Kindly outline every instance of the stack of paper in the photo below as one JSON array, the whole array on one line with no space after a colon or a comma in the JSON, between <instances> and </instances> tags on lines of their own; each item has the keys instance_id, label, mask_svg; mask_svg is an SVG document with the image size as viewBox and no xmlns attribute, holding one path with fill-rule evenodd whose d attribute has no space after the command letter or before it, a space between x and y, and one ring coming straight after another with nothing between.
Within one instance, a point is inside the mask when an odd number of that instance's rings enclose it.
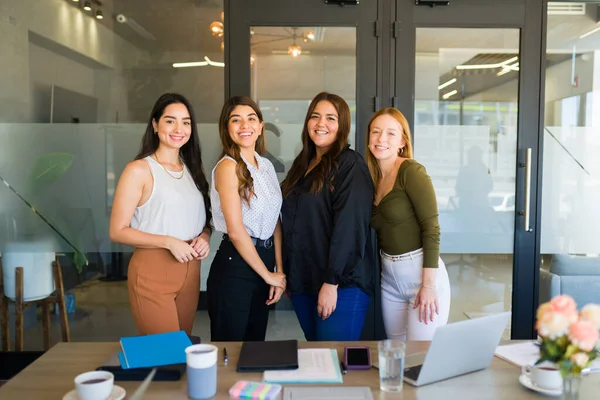
<instances>
[{"instance_id":1,"label":"stack of paper","mask_svg":"<svg viewBox=\"0 0 600 400\"><path fill-rule=\"evenodd\" d=\"M299 368L295 370L265 371L263 378L264 382L273 383L342 383L343 381L336 349L298 349L298 362Z\"/></svg>"},{"instance_id":2,"label":"stack of paper","mask_svg":"<svg viewBox=\"0 0 600 400\"><path fill-rule=\"evenodd\" d=\"M186 358L185 349L192 344L184 330L176 332L121 338L120 343L122 352L118 355L122 369L152 367L186 363Z\"/></svg>"}]
</instances>

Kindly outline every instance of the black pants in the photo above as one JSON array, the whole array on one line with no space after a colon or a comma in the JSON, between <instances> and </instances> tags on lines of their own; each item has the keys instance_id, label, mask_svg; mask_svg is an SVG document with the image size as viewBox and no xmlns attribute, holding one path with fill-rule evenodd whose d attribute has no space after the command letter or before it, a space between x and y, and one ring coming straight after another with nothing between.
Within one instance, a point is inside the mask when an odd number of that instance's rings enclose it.
<instances>
[{"instance_id":1,"label":"black pants","mask_svg":"<svg viewBox=\"0 0 600 400\"><path fill-rule=\"evenodd\" d=\"M225 238L220 245L211 266L207 283L207 299L211 328L211 341L265 341L269 310L266 304L270 288L264 281L243 259L230 241ZM268 248L257 246L257 252L269 270L273 271L275 263L274 247Z\"/></svg>"}]
</instances>

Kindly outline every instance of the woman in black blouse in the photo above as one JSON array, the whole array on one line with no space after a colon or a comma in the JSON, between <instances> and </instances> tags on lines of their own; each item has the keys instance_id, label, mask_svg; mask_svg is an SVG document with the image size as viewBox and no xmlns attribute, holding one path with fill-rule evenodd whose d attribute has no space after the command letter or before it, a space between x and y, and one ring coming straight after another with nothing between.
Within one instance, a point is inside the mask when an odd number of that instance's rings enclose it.
<instances>
[{"instance_id":1,"label":"woman in black blouse","mask_svg":"<svg viewBox=\"0 0 600 400\"><path fill-rule=\"evenodd\" d=\"M374 251L371 238L370 221L374 189L367 166L362 156L349 148L348 141L350 130L350 111L346 102L339 96L327 93L320 93L314 98L309 107L302 132L303 147L282 184L283 197L282 220L284 243L284 269L287 276L287 287L296 313L307 340L342 341L359 340L373 288Z\"/></svg>"}]
</instances>

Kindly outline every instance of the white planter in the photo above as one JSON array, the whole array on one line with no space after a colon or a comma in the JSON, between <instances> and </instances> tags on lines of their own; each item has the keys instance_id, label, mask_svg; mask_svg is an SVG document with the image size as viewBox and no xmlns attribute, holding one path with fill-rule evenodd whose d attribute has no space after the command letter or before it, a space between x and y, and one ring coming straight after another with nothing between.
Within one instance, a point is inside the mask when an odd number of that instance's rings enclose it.
<instances>
[{"instance_id":1,"label":"white planter","mask_svg":"<svg viewBox=\"0 0 600 400\"><path fill-rule=\"evenodd\" d=\"M2 261L5 295L14 301L16 297L15 288L15 271L17 267L23 267L24 301L30 301L39 300L47 297L55 290L52 263L55 259L55 253L51 242L33 241L31 242L11 242L5 243L2 247Z\"/></svg>"}]
</instances>

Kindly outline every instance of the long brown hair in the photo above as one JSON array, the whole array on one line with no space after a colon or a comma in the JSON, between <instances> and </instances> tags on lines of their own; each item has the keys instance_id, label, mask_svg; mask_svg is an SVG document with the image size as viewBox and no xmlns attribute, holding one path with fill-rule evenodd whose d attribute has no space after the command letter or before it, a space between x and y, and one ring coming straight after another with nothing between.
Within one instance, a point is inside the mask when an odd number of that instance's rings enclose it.
<instances>
[{"instance_id":1,"label":"long brown hair","mask_svg":"<svg viewBox=\"0 0 600 400\"><path fill-rule=\"evenodd\" d=\"M252 108L256 114L260 122L264 122L262 114L257 104L250 98L246 96L233 96L224 103L219 120L219 133L222 145L222 152L220 158L227 156L232 157L236 162L236 174L239 181L238 192L242 200L249 204L250 199L254 194L253 179L247 167L246 163L242 159L239 146L232 140L228 130L228 124L230 116L234 109L239 106L248 106ZM255 144L255 151L261 155L266 154L266 148L264 134L264 123L263 128Z\"/></svg>"},{"instance_id":2,"label":"long brown hair","mask_svg":"<svg viewBox=\"0 0 600 400\"><path fill-rule=\"evenodd\" d=\"M410 127L408 122L404 115L400 111L395 108L383 108L376 112L371 118L368 124L366 139L367 143L366 159L369 170L376 189L381 178L382 174L376 159L371 152L369 148L370 134L371 126L375 119L383 115L389 115L395 119L400 125L402 129L402 134L405 144L402 153L397 155L400 157L411 159L413 158L413 151L412 147Z\"/></svg>"},{"instance_id":3,"label":"long brown hair","mask_svg":"<svg viewBox=\"0 0 600 400\"><path fill-rule=\"evenodd\" d=\"M322 157L319 163L313 170L313 179L311 184L310 193L315 194L321 191L324 185L328 175L332 169L337 167L337 157L347 148L351 124L351 118L349 106L340 96L325 92L318 93L310 104L307 112L301 136L303 147L300 153L294 161L285 179L282 183L282 189L283 197L286 197L297 183L304 177L311 161L316 154L316 146L310 137L308 130L308 123L318 103L322 101L328 101L333 105L338 114L338 130L336 135L336 139L329 149Z\"/></svg>"},{"instance_id":4,"label":"long brown hair","mask_svg":"<svg viewBox=\"0 0 600 400\"><path fill-rule=\"evenodd\" d=\"M188 142L181 147L179 154L191 175L197 188L203 196L206 216L206 227L212 230L211 223L211 206L209 196L209 186L204 171L196 117L193 109L189 101L183 95L175 93L165 93L157 99L152 109L140 147L139 151L135 158L137 160L142 159L156 152L159 146L160 141L158 136L155 132L152 122L158 123L168 106L172 104L182 104L186 107L191 119L191 133Z\"/></svg>"}]
</instances>

